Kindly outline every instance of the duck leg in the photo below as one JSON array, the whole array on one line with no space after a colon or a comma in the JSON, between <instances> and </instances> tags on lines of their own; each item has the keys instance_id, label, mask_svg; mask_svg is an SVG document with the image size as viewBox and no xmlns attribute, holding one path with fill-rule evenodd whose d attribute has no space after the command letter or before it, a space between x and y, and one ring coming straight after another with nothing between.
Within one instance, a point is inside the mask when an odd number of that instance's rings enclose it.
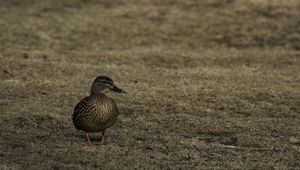
<instances>
[{"instance_id":1,"label":"duck leg","mask_svg":"<svg viewBox=\"0 0 300 170\"><path fill-rule=\"evenodd\" d=\"M87 140L86 143L90 145L92 145L92 144L89 138L89 133L86 132L85 135Z\"/></svg>"},{"instance_id":2,"label":"duck leg","mask_svg":"<svg viewBox=\"0 0 300 170\"><path fill-rule=\"evenodd\" d=\"M100 138L100 143L101 145L105 145L106 143L104 137L105 134L105 130L103 130L102 133L101 140Z\"/></svg>"}]
</instances>

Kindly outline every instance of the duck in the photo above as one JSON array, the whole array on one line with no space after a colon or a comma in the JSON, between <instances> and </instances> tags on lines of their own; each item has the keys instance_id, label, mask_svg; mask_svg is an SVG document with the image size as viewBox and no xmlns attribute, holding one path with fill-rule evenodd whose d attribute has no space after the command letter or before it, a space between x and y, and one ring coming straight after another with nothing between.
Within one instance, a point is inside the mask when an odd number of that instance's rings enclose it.
<instances>
[{"instance_id":1,"label":"duck","mask_svg":"<svg viewBox=\"0 0 300 170\"><path fill-rule=\"evenodd\" d=\"M73 124L77 130L82 130L85 134L86 142L91 145L92 143L89 137L89 133L101 133L100 144L106 144L105 139L105 131L116 123L119 112L116 103L110 98L106 96L106 93L110 91L118 93L126 93L125 91L115 85L113 80L109 77L104 75L105 76L98 76L93 82L91 87L90 96L85 97L76 104L72 117Z\"/></svg>"}]
</instances>

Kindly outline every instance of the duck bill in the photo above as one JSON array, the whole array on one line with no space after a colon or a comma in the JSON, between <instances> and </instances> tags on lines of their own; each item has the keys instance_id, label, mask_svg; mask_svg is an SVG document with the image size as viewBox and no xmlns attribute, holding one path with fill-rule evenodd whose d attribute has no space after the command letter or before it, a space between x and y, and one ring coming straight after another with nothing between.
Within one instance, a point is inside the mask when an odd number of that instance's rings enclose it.
<instances>
[{"instance_id":1,"label":"duck bill","mask_svg":"<svg viewBox=\"0 0 300 170\"><path fill-rule=\"evenodd\" d=\"M116 86L115 85L112 89L112 91L119 93L127 93L125 91L121 89Z\"/></svg>"}]
</instances>

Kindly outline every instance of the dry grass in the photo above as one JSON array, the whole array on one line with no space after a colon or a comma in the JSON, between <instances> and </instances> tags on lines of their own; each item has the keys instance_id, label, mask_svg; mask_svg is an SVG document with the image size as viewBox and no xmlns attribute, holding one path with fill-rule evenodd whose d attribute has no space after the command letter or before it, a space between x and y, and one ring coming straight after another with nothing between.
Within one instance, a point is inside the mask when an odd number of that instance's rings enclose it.
<instances>
[{"instance_id":1,"label":"dry grass","mask_svg":"<svg viewBox=\"0 0 300 170\"><path fill-rule=\"evenodd\" d=\"M0 55L0 110L0 169L177 169L299 169L300 107L300 56L299 49L300 39L299 4L298 0L280 1L245 0L173 1L134 1L70 0L62 1L14 0L8 1L0 0ZM80 99L88 94L91 83L95 77L102 74L106 74L112 77L119 86L129 92L125 95L109 94L117 103L121 112L117 124L107 131L109 145L89 147L85 145L83 136L75 130L71 122L71 116L74 106Z\"/></svg>"}]
</instances>

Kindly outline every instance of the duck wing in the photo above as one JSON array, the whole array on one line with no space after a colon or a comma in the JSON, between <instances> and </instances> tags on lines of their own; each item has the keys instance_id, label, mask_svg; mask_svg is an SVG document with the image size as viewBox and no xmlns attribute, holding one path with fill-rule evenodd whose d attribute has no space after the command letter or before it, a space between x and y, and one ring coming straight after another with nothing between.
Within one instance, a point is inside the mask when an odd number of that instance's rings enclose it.
<instances>
[{"instance_id":1,"label":"duck wing","mask_svg":"<svg viewBox=\"0 0 300 170\"><path fill-rule=\"evenodd\" d=\"M79 125L82 119L86 118L85 117L90 115L89 111L90 109L91 103L92 105L91 99L90 97L86 97L84 98L75 106L74 111L72 116L73 122L73 123L78 130L78 126L76 125Z\"/></svg>"}]
</instances>

